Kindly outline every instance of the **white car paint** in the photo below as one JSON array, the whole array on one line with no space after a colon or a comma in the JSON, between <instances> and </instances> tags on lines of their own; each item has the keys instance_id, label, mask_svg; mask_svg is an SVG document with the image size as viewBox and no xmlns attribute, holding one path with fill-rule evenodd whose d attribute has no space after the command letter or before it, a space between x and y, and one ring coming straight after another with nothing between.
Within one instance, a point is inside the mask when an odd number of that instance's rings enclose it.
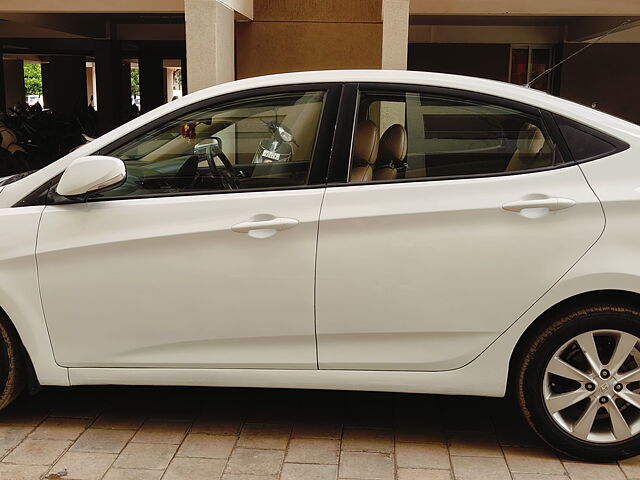
<instances>
[{"instance_id":1,"label":"white car paint","mask_svg":"<svg viewBox=\"0 0 640 480\"><path fill-rule=\"evenodd\" d=\"M553 285L594 243L604 229L604 217L598 200L585 180L578 165L522 175L377 185L352 185L327 189L323 205L318 245L317 314L319 368L363 370L451 370L470 362ZM516 212L504 210L503 205L532 196L567 197L577 203L572 207L556 211L544 210L539 217L530 217L531 208Z\"/></svg>"},{"instance_id":2,"label":"white car paint","mask_svg":"<svg viewBox=\"0 0 640 480\"><path fill-rule=\"evenodd\" d=\"M77 158L68 166L64 176L60 180L56 188L56 192L60 195L70 197L83 195L113 186L125 180L127 174L125 165L123 161L119 159L110 157L96 155L94 156ZM97 176L93 176L96 172L98 168ZM90 174L89 178L86 174Z\"/></svg>"},{"instance_id":3,"label":"white car paint","mask_svg":"<svg viewBox=\"0 0 640 480\"><path fill-rule=\"evenodd\" d=\"M594 290L616 289L640 293L640 233L637 220L640 170L637 157L640 127L600 112L529 89L488 80L440 74L388 71L323 71L269 76L224 84L189 95L146 114L81 147L56 162L0 190L0 229L11 234L0 236L0 305L14 322L42 384L55 385L102 383L337 388L499 396L504 394L511 353L525 329L550 307L569 297ZM134 287L136 261L157 274L148 245L152 245L186 276L188 270L200 272L194 282L198 299L205 293L213 260L202 263L196 252L206 249L206 237L225 237L238 242L264 242L237 232L221 232L218 218L201 219L199 206L227 203L226 224L242 222L260 213L300 219L302 224L266 240L297 236L295 247L306 255L320 211L323 190L301 194L300 203L290 202L280 211L291 192L224 195L229 199L195 197L185 200L148 199L75 205L76 222L65 206L10 208L24 196L61 172L76 158L92 154L117 139L174 110L213 96L259 87L320 82L385 82L448 87L485 93L533 105L595 127L629 143L631 148L615 155L560 170L497 178L444 181L436 188L416 192L417 186L401 185L406 194L432 201L437 191L448 199L428 210L410 212L415 217L442 223L440 211L454 211L466 218L474 214L474 237L483 238L491 232L516 232L519 238L530 243L531 256L507 255L509 265L485 276L477 272L501 260L497 246L484 238L485 258L462 257L474 267L467 272L463 260L453 266L441 257L435 260L436 269L459 276L467 293L480 283L472 298L477 302L492 284L503 291L480 311L466 312L457 291L441 287L439 299L420 298L420 307L428 310L431 324L419 332L418 340L448 327L440 315L448 312L463 313L459 324L451 324L441 348L437 341L428 342L439 354L409 352L413 340L406 334L416 328L419 317L404 304L391 318L382 294L398 285L385 280L374 282L376 293L371 306L381 309L369 321L361 313L343 324L345 310L360 305L363 293L357 289L372 267L352 257L346 265L333 264L332 250L343 247L334 237L320 238L318 249L317 329L320 367L345 368L350 370L322 370L313 365L313 294L278 304L284 322L265 329L269 318L259 304L269 300L259 291L236 306L252 319L224 327L243 340L242 351L224 350L213 354L197 349L198 335L211 333L204 306L194 307L193 332L166 339L153 331L153 319L135 299L135 290L114 302L107 289L124 280L121 269L128 265L126 286ZM393 222L399 206L395 201L381 203L390 185L363 185L328 189L322 210L321 234L354 217L372 232L375 246L384 241L383 221ZM532 193L575 200L576 205L534 220L499 208ZM300 266L285 253L278 256L288 288L304 290L301 280L313 265L312 259ZM163 326L188 322L165 296L165 286L150 274L142 279L156 282L157 298L173 315L159 315ZM124 323L114 303L131 308L149 328L143 332ZM531 238L536 223L545 225L561 245L556 250ZM426 368L435 371L363 371L356 369L387 368L395 355L407 370ZM464 227L453 227L450 238L456 248L465 250ZM151 205L151 216L138 225L135 210L141 201ZM436 252L442 252L447 241L419 228L416 233L435 242ZM194 251L186 252L170 246L172 238L186 239ZM168 209L169 226L155 242L150 238L161 228L160 219ZM375 248L376 268L388 268L392 261ZM352 351L340 350L343 335L356 336ZM346 246L354 250L358 238L354 228L345 234ZM400 295L405 301L418 291L408 281ZM402 329L395 330L400 314L414 313ZM356 195L366 200L364 213L353 210ZM59 316L65 302L74 314L67 322ZM519 272L540 272L538 277L511 279ZM233 274L231 258L223 258L224 274ZM39 297L52 308L45 319ZM268 333L276 337L273 350L263 336ZM261 267L274 267L269 258L260 257ZM186 218L180 216L191 203L197 204ZM487 310L498 302L499 314L492 316ZM434 260L424 251L417 254L418 260ZM270 211L250 206L255 198ZM250 267L247 262L240 270L246 280ZM90 333L94 338L87 346L80 343ZM176 342L186 342L187 349L174 349ZM450 194L467 185L459 198ZM131 229L126 232L116 230L114 223ZM85 354L96 354L92 362L85 362ZM371 332L381 333L382 341L373 339ZM40 276L36 269L36 236ZM107 322L91 325L92 317ZM466 195L478 204L465 204ZM273 302L266 311L272 313L277 306ZM375 250L363 240L360 247ZM341 282L331 284L341 271ZM399 240L414 242L407 234ZM224 250L233 255L233 245ZM247 280L255 288L256 278Z\"/></svg>"},{"instance_id":4,"label":"white car paint","mask_svg":"<svg viewBox=\"0 0 640 480\"><path fill-rule=\"evenodd\" d=\"M316 239L323 189L303 189L296 191L248 192L236 194L188 196L87 203L48 207L40 225L37 251L42 299L57 363L68 367L96 366L226 368L317 368L313 301ZM270 238L252 238L249 233L232 231L231 226L253 219L258 213L299 219L299 224ZM73 291L74 302L60 301ZM108 292L117 289L117 302Z\"/></svg>"}]
</instances>

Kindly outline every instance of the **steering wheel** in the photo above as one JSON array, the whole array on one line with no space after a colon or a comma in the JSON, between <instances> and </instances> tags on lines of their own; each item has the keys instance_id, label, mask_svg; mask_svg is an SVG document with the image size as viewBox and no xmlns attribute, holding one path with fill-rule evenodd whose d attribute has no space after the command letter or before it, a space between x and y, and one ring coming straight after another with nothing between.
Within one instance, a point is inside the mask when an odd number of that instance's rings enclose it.
<instances>
[{"instance_id":1,"label":"steering wheel","mask_svg":"<svg viewBox=\"0 0 640 480\"><path fill-rule=\"evenodd\" d=\"M220 147L222 141L217 137L210 137L218 143L209 143L199 144L194 147L194 151L197 155L205 157L212 175L214 177L220 178L225 189L239 189L238 179L240 177L233 167L229 159ZM220 169L215 162L216 157L220 158L224 168Z\"/></svg>"}]
</instances>

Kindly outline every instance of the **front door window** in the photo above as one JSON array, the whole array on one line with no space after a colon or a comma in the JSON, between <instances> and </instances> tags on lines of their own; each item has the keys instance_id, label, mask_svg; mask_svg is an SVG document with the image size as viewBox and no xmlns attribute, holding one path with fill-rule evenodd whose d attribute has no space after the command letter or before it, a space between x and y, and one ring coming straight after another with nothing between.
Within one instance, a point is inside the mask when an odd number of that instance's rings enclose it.
<instances>
[{"instance_id":1,"label":"front door window","mask_svg":"<svg viewBox=\"0 0 640 480\"><path fill-rule=\"evenodd\" d=\"M258 96L219 106L204 107L169 120L106 154L122 159L127 167L127 180L121 187L100 194L107 198L137 197L164 194L171 195L199 192L205 193L220 190L240 190L290 187L306 184L325 96L324 91L307 91L303 92Z\"/></svg>"}]
</instances>

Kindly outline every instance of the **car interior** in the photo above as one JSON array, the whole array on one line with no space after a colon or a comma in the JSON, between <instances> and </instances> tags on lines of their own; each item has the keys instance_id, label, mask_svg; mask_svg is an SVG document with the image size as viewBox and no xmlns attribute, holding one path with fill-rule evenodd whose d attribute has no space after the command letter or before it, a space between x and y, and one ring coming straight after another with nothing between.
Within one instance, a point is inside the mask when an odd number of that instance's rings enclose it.
<instances>
[{"instance_id":1,"label":"car interior","mask_svg":"<svg viewBox=\"0 0 640 480\"><path fill-rule=\"evenodd\" d=\"M263 188L300 185L306 182L324 101L324 92L301 92L303 93L270 95L218 109L209 108L180 117L108 153L125 161L127 169L127 180L121 187L105 192L100 196L135 196L140 194ZM256 153L261 145L266 145L266 151L272 143L272 132L268 129L269 124L283 125L292 136L289 146L291 153L286 161L256 161Z\"/></svg>"},{"instance_id":2,"label":"car interior","mask_svg":"<svg viewBox=\"0 0 640 480\"><path fill-rule=\"evenodd\" d=\"M451 98L412 94L366 93L362 94L354 138L350 178L350 182L387 181L401 179L483 175L546 168L562 163L562 156L548 134L541 118L504 107Z\"/></svg>"}]
</instances>

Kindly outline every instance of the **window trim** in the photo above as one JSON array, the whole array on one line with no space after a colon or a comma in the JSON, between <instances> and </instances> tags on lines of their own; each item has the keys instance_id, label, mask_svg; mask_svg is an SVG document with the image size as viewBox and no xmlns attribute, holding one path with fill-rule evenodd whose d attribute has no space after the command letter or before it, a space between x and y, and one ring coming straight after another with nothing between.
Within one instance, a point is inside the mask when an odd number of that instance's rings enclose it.
<instances>
[{"instance_id":1,"label":"window trim","mask_svg":"<svg viewBox=\"0 0 640 480\"><path fill-rule=\"evenodd\" d=\"M580 164L607 157L624 151L630 148L630 144L614 136L580 122L556 113L552 113L551 116L557 129L559 135L565 144L570 157L575 163ZM612 145L613 151L591 156L580 160L575 159L567 142L560 128L561 124L565 124Z\"/></svg>"},{"instance_id":2,"label":"window trim","mask_svg":"<svg viewBox=\"0 0 640 480\"><path fill-rule=\"evenodd\" d=\"M147 194L143 195L133 195L114 197L102 197L88 198L85 202L92 202L144 199L206 195L249 193L268 191L302 190L326 187L328 167L331 155L339 104L343 83L329 82L326 83L307 83L256 88L213 97L182 107L154 120L139 128L120 137L92 154L93 155L104 155L149 132L167 122L184 115L205 108L214 107L236 101L271 94L305 92L320 90L325 92L325 97L322 109L308 174L306 184L281 187L265 187L234 190L211 190ZM70 204L83 202L60 198L51 201L47 201L46 205ZM39 190L51 181L48 181L36 190ZM53 182L49 188L54 187L57 182ZM23 206L20 201L14 206Z\"/></svg>"},{"instance_id":3,"label":"window trim","mask_svg":"<svg viewBox=\"0 0 640 480\"><path fill-rule=\"evenodd\" d=\"M352 100L353 115L350 125L337 124L339 130L351 130L350 143L346 149L349 153L346 159L346 173L344 167L345 159L338 159L330 164L329 181L327 186L350 186L361 185L440 181L498 177L525 174L559 169L577 165L570 153L565 141L551 113L531 105L513 100L484 93L447 87L431 86L413 84L387 83L352 83L344 86L353 85L357 93ZM469 100L485 102L491 104L508 108L539 117L544 123L553 141L557 145L566 161L559 165L525 170L479 174L410 178L387 180L373 180L355 183L348 180L352 155L353 141L357 120L357 110L359 106L360 92L365 91L383 92L408 92L422 94L429 94L453 97Z\"/></svg>"},{"instance_id":4,"label":"window trim","mask_svg":"<svg viewBox=\"0 0 640 480\"><path fill-rule=\"evenodd\" d=\"M330 161L328 167L326 182L327 185L337 182L343 181L348 178L350 170L350 164L352 145L352 140L355 133L356 118L359 101L359 91L357 83L348 83L343 85L332 148Z\"/></svg>"}]
</instances>

